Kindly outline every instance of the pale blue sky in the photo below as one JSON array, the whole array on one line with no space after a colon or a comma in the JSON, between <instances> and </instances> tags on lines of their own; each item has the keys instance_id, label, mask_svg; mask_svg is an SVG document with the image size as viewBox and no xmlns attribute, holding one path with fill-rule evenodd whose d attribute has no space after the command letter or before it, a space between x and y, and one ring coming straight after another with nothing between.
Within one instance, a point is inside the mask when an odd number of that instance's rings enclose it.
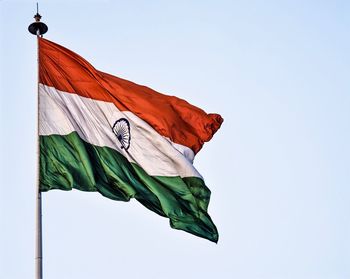
<instances>
[{"instance_id":1,"label":"pale blue sky","mask_svg":"<svg viewBox=\"0 0 350 279\"><path fill-rule=\"evenodd\" d=\"M98 69L151 87L161 92L181 97L209 112L220 113L226 121L211 142L206 144L195 160L195 165L212 191L209 211L219 230L219 245L170 228L167 221L133 201L128 203L110 201L96 193L54 191L43 194L44 264L44 278L56 279L91 278L172 279L178 278L301 279L350 279L350 66L350 1L255 1L251 0L241 1L91 1L40 1L40 11L50 30L45 37L67 47L83 56ZM0 31L1 45L0 60L1 174L0 211L0 277L8 279L34 278L34 233L36 150L36 39L26 31L35 12L35 1L2 1L0 5Z\"/></svg>"}]
</instances>

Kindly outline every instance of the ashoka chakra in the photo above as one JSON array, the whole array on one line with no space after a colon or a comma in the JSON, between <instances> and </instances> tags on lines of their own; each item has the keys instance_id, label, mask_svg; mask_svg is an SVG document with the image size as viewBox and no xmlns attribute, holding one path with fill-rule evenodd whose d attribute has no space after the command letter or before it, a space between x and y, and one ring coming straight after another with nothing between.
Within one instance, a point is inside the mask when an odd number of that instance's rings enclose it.
<instances>
[{"instance_id":1,"label":"ashoka chakra","mask_svg":"<svg viewBox=\"0 0 350 279\"><path fill-rule=\"evenodd\" d=\"M130 144L131 135L130 134L130 125L128 120L124 118L121 118L115 122L112 129L118 140L121 144L122 145L121 148L126 150L129 148Z\"/></svg>"}]
</instances>

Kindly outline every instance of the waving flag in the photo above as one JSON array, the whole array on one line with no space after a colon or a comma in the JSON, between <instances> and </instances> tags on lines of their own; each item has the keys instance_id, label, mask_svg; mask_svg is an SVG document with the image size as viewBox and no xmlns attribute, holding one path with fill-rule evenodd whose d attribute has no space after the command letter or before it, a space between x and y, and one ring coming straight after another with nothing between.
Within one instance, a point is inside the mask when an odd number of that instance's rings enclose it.
<instances>
[{"instance_id":1,"label":"waving flag","mask_svg":"<svg viewBox=\"0 0 350 279\"><path fill-rule=\"evenodd\" d=\"M146 207L162 216L168 217L172 228L180 229L215 242L218 240L218 232L207 211L210 195L210 191L206 186L202 177L193 166L194 155L201 149L204 142L209 141L220 126L223 120L219 114L209 114L181 99L159 93L151 89L97 70L83 58L71 51L46 39L39 38L39 123L40 145L40 191L47 191L53 189L70 190L74 188L84 191L96 191L113 200L126 201L135 198Z\"/></svg>"}]
</instances>

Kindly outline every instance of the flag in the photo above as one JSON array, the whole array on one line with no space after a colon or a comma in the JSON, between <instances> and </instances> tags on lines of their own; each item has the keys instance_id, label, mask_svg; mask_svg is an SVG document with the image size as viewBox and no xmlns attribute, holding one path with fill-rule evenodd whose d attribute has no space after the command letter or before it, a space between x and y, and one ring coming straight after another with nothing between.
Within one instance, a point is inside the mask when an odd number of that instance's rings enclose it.
<instances>
[{"instance_id":1,"label":"flag","mask_svg":"<svg viewBox=\"0 0 350 279\"><path fill-rule=\"evenodd\" d=\"M64 47L43 38L38 38L39 46L39 126L40 152L40 191L45 192L53 189L68 190L76 189L86 191L98 192L108 198L119 201L129 201L132 197L146 207L162 216L169 218L171 227L217 242L219 233L207 212L210 195L210 191L205 184L202 177L193 165L194 156L219 128L223 120L219 114L209 114L181 99L159 93L151 89L97 70L88 62L80 56Z\"/></svg>"}]
</instances>

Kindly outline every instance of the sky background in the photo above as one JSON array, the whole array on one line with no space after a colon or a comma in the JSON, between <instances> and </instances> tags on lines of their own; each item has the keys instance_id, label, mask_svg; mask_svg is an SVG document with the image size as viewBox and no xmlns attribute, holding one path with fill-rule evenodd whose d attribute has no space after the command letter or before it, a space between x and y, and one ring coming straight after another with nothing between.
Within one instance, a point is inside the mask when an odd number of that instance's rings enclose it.
<instances>
[{"instance_id":1,"label":"sky background","mask_svg":"<svg viewBox=\"0 0 350 279\"><path fill-rule=\"evenodd\" d=\"M212 191L209 213L219 229L220 239L218 245L184 232L171 229L167 220L148 210L134 200L126 203L109 200L96 193L54 191L43 193L43 228L44 278L56 279L91 278L170 279L180 278L261 279L350 279L350 1L275 0L216 1L99 1L85 0L81 1L40 1L40 11L50 30L44 37L79 53L100 70L153 88L158 91L183 98L207 111L221 114L226 121L211 141L207 143L195 159L195 165ZM1 130L0 145L0 277L8 279L34 278L36 155L36 84L37 80L36 39L26 30L36 12L35 2L2 0L0 4L0 125Z\"/></svg>"}]
</instances>

